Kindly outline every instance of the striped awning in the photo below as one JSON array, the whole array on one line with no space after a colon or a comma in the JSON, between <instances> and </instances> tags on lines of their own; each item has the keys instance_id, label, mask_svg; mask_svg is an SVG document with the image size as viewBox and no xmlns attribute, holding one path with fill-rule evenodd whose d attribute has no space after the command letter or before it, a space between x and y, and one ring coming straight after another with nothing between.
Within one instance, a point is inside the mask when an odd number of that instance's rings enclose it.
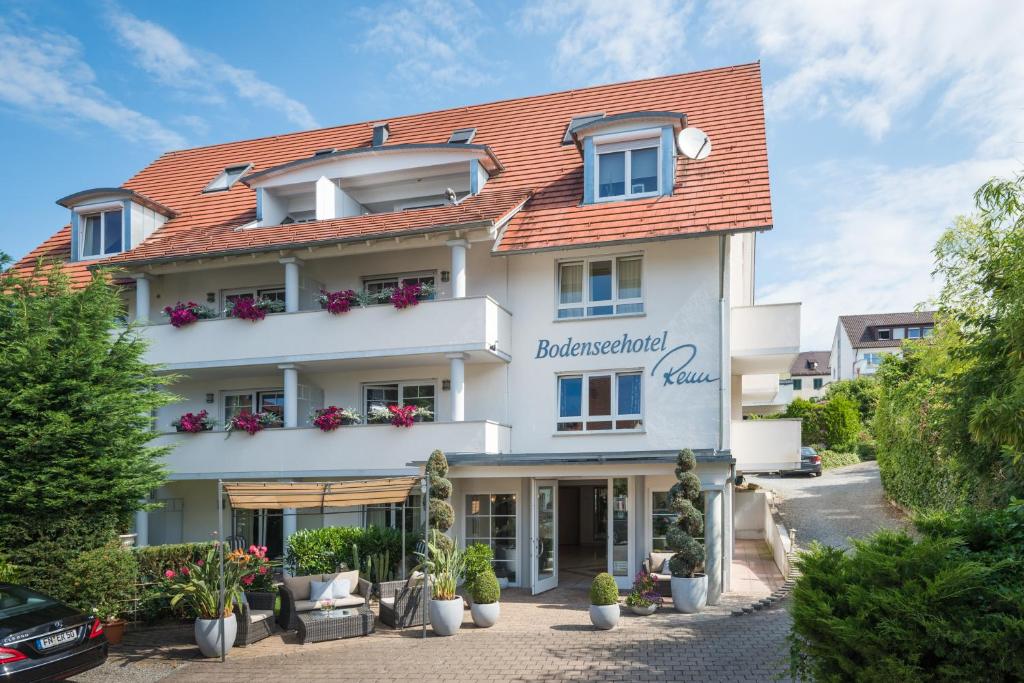
<instances>
[{"instance_id":1,"label":"striped awning","mask_svg":"<svg viewBox=\"0 0 1024 683\"><path fill-rule=\"evenodd\" d=\"M404 503L414 489L418 489L421 478L416 476L354 481L313 482L224 482L223 487L231 507L235 509L324 508L397 503Z\"/></svg>"}]
</instances>

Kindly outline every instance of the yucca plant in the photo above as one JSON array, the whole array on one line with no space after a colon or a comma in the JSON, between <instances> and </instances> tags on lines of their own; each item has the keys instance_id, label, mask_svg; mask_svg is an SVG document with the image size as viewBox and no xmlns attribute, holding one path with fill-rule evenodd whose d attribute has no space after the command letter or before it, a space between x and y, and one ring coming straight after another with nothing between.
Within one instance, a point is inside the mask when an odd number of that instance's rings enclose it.
<instances>
[{"instance_id":1,"label":"yucca plant","mask_svg":"<svg viewBox=\"0 0 1024 683\"><path fill-rule=\"evenodd\" d=\"M444 543L432 540L428 543L429 557L421 553L417 553L420 559L418 570L430 571L432 586L432 600L453 600L458 597L456 592L459 581L464 575L466 563L464 554L454 542Z\"/></svg>"}]
</instances>

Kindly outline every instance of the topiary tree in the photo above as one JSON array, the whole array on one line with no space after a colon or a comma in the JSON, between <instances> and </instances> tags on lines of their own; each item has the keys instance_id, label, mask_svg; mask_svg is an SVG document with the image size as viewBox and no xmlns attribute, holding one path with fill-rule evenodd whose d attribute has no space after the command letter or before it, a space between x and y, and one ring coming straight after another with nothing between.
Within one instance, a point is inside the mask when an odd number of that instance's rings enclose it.
<instances>
[{"instance_id":1,"label":"topiary tree","mask_svg":"<svg viewBox=\"0 0 1024 683\"><path fill-rule=\"evenodd\" d=\"M666 544L676 553L670 558L669 565L671 573L674 577L692 578L697 568L704 562L705 554L703 545L694 537L702 533L704 526L703 515L694 504L700 498L701 490L700 480L694 472L696 461L694 454L689 448L679 451L675 473L678 481L670 490L668 495L670 508L679 515L675 523L666 533Z\"/></svg>"},{"instance_id":2,"label":"topiary tree","mask_svg":"<svg viewBox=\"0 0 1024 683\"><path fill-rule=\"evenodd\" d=\"M597 575L593 581L590 590L591 605L603 606L614 605L618 603L618 588L614 578L608 572L604 572Z\"/></svg>"},{"instance_id":3,"label":"topiary tree","mask_svg":"<svg viewBox=\"0 0 1024 683\"><path fill-rule=\"evenodd\" d=\"M477 576L472 585L471 592L474 604L491 604L499 601L500 595L500 586L497 577L492 569L489 566L488 569Z\"/></svg>"},{"instance_id":4,"label":"topiary tree","mask_svg":"<svg viewBox=\"0 0 1024 683\"><path fill-rule=\"evenodd\" d=\"M448 501L452 492L452 484L446 477L449 468L444 452L435 449L428 458L425 470L430 482L429 503L429 523L432 528L442 533L447 532L454 523L454 510Z\"/></svg>"}]
</instances>

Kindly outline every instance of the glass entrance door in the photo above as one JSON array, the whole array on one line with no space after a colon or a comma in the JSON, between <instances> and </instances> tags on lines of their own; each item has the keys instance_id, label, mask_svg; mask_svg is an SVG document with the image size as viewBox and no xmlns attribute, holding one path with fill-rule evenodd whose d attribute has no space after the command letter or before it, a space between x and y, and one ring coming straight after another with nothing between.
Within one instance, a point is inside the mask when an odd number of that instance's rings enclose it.
<instances>
[{"instance_id":1,"label":"glass entrance door","mask_svg":"<svg viewBox=\"0 0 1024 683\"><path fill-rule=\"evenodd\" d=\"M531 540L532 571L532 593L537 594L557 587L558 582L557 551L557 494L558 488L556 480L533 480Z\"/></svg>"},{"instance_id":2,"label":"glass entrance door","mask_svg":"<svg viewBox=\"0 0 1024 683\"><path fill-rule=\"evenodd\" d=\"M632 494L633 481L632 476L608 479L608 504L607 533L608 571L612 574L619 588L629 588L632 583L632 568L634 564L630 540L630 528L633 495Z\"/></svg>"}]
</instances>

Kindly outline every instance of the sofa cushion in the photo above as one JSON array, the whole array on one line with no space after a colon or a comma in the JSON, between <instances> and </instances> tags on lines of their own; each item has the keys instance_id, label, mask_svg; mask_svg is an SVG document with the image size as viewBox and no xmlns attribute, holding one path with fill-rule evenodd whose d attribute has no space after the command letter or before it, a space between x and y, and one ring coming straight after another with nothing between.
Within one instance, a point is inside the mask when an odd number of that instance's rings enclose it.
<instances>
[{"instance_id":1,"label":"sofa cushion","mask_svg":"<svg viewBox=\"0 0 1024 683\"><path fill-rule=\"evenodd\" d=\"M651 575L656 581L669 581L671 578L671 574L666 573L662 573L652 572Z\"/></svg>"},{"instance_id":2,"label":"sofa cushion","mask_svg":"<svg viewBox=\"0 0 1024 683\"><path fill-rule=\"evenodd\" d=\"M250 623L257 623L268 620L272 620L274 616L273 610L251 610L249 613Z\"/></svg>"},{"instance_id":3,"label":"sofa cushion","mask_svg":"<svg viewBox=\"0 0 1024 683\"><path fill-rule=\"evenodd\" d=\"M652 573L667 573L670 572L666 563L673 555L675 553L667 552L650 552L650 567Z\"/></svg>"},{"instance_id":4,"label":"sofa cushion","mask_svg":"<svg viewBox=\"0 0 1024 683\"><path fill-rule=\"evenodd\" d=\"M301 600L308 600L310 596L310 582L313 580L321 580L321 575L314 575L310 576L284 576L283 581L286 588L291 592L293 597L296 601Z\"/></svg>"},{"instance_id":5,"label":"sofa cushion","mask_svg":"<svg viewBox=\"0 0 1024 683\"><path fill-rule=\"evenodd\" d=\"M317 602L325 601L334 597L333 593L335 584L331 581L322 581L310 580L309 596L308 597L310 601Z\"/></svg>"},{"instance_id":6,"label":"sofa cushion","mask_svg":"<svg viewBox=\"0 0 1024 683\"><path fill-rule=\"evenodd\" d=\"M340 597L341 593L339 583L345 580L349 581L349 590L350 594L358 593L359 579L359 571L348 571L331 574L323 574L322 581L329 581L333 582L335 586L334 593L334 597Z\"/></svg>"},{"instance_id":7,"label":"sofa cushion","mask_svg":"<svg viewBox=\"0 0 1024 683\"><path fill-rule=\"evenodd\" d=\"M347 598L341 598L333 600L334 607L339 608L360 606L365 604L365 598L357 595L352 595ZM297 600L294 604L295 612L304 612L319 609L319 603L311 600Z\"/></svg>"}]
</instances>

